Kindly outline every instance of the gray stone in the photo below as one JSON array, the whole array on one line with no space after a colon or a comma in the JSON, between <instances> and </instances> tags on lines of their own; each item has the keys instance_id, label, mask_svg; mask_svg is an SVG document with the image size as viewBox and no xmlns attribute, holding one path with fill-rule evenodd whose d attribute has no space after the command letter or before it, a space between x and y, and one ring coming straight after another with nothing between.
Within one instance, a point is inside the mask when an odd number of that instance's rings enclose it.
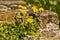
<instances>
[{"instance_id":1,"label":"gray stone","mask_svg":"<svg viewBox=\"0 0 60 40\"><path fill-rule=\"evenodd\" d=\"M46 27L42 29L40 29L41 37L44 38L40 40L52 40L58 38L58 39L59 40L58 36L59 37L60 34L59 25L57 25L53 23L50 23L46 24Z\"/></svg>"},{"instance_id":2,"label":"gray stone","mask_svg":"<svg viewBox=\"0 0 60 40\"><path fill-rule=\"evenodd\" d=\"M51 22L55 24L59 24L58 15L54 12L46 10L42 12L41 12L39 17L38 18L40 25L42 28L46 27L46 23L47 24Z\"/></svg>"}]
</instances>

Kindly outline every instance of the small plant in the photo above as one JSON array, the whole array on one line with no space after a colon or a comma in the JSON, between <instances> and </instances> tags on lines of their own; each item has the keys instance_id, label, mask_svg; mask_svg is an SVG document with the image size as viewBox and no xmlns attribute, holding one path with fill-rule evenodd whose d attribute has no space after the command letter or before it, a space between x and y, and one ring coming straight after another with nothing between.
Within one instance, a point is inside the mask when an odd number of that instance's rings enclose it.
<instances>
[{"instance_id":1,"label":"small plant","mask_svg":"<svg viewBox=\"0 0 60 40\"><path fill-rule=\"evenodd\" d=\"M15 23L14 24L0 24L0 40L24 40L24 38L26 35L35 35L40 28L40 26L37 20L38 20L37 17L35 14L37 14L39 11L44 11L40 9L38 10L38 8L36 6L31 7L31 11L27 7L20 5L18 6L19 9L21 9L21 12L18 13L17 11L16 16L15 16ZM30 11L29 13L28 10ZM31 12L31 13L30 13Z\"/></svg>"}]
</instances>

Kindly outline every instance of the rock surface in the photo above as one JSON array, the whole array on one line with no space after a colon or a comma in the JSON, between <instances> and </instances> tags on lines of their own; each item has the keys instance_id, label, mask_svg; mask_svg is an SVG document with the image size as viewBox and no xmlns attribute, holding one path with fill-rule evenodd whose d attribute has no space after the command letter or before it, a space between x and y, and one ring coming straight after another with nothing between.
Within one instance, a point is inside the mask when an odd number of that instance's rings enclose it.
<instances>
[{"instance_id":1,"label":"rock surface","mask_svg":"<svg viewBox=\"0 0 60 40\"><path fill-rule=\"evenodd\" d=\"M40 30L41 36L41 40L43 39L46 40L55 40L53 39L58 40L56 38L60 37L60 35L59 31L60 33L59 26L53 23L48 23L45 28L41 29ZM59 40L60 38L58 39Z\"/></svg>"},{"instance_id":2,"label":"rock surface","mask_svg":"<svg viewBox=\"0 0 60 40\"><path fill-rule=\"evenodd\" d=\"M59 23L58 17L57 14L51 11L47 11L47 10L41 13L41 18L40 23L41 27L42 27L44 28L40 29L40 36L41 34L40 40L60 40L59 36L60 38L60 36Z\"/></svg>"},{"instance_id":3,"label":"rock surface","mask_svg":"<svg viewBox=\"0 0 60 40\"><path fill-rule=\"evenodd\" d=\"M40 26L42 27L46 27L46 24L50 23L50 22L58 25L59 23L58 17L56 13L51 11L46 10L44 11L39 15L41 16L37 18L40 18L39 22L40 20Z\"/></svg>"},{"instance_id":4,"label":"rock surface","mask_svg":"<svg viewBox=\"0 0 60 40\"><path fill-rule=\"evenodd\" d=\"M5 22L9 24L12 23L14 23L15 19L14 18L16 14L16 11L14 10L11 11L3 12L0 11L0 22Z\"/></svg>"}]
</instances>

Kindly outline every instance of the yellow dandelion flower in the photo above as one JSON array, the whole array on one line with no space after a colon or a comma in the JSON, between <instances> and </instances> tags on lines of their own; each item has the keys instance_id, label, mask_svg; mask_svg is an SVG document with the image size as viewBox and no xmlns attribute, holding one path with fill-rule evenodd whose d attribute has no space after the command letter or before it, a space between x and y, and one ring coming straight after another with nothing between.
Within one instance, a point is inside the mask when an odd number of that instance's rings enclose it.
<instances>
[{"instance_id":1,"label":"yellow dandelion flower","mask_svg":"<svg viewBox=\"0 0 60 40\"><path fill-rule=\"evenodd\" d=\"M27 12L26 8L25 10L24 8L21 12L23 13L21 14L26 14Z\"/></svg>"},{"instance_id":2,"label":"yellow dandelion flower","mask_svg":"<svg viewBox=\"0 0 60 40\"><path fill-rule=\"evenodd\" d=\"M18 8L22 8L24 6L20 5L19 4Z\"/></svg>"},{"instance_id":3,"label":"yellow dandelion flower","mask_svg":"<svg viewBox=\"0 0 60 40\"><path fill-rule=\"evenodd\" d=\"M27 20L30 24L31 22L32 24L33 20L32 18L28 18Z\"/></svg>"},{"instance_id":4,"label":"yellow dandelion flower","mask_svg":"<svg viewBox=\"0 0 60 40\"><path fill-rule=\"evenodd\" d=\"M33 6L32 8L33 12L38 12L38 8L37 10L36 6Z\"/></svg>"},{"instance_id":5,"label":"yellow dandelion flower","mask_svg":"<svg viewBox=\"0 0 60 40\"><path fill-rule=\"evenodd\" d=\"M44 10L43 8L39 8L40 13L41 11L45 11Z\"/></svg>"}]
</instances>

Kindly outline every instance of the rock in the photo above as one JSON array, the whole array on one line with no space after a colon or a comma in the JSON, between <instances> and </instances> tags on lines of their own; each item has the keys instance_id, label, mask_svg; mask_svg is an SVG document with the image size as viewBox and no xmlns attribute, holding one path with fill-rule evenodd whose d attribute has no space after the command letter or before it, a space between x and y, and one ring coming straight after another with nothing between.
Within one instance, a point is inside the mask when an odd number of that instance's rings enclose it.
<instances>
[{"instance_id":1,"label":"rock","mask_svg":"<svg viewBox=\"0 0 60 40\"><path fill-rule=\"evenodd\" d=\"M12 4L8 7L12 9L16 9L18 6L19 5L13 4Z\"/></svg>"},{"instance_id":2,"label":"rock","mask_svg":"<svg viewBox=\"0 0 60 40\"><path fill-rule=\"evenodd\" d=\"M20 5L18 4L25 5L26 5L26 2L24 1L19 0L21 1L1 1L0 4L7 4L5 5L15 4Z\"/></svg>"},{"instance_id":3,"label":"rock","mask_svg":"<svg viewBox=\"0 0 60 40\"><path fill-rule=\"evenodd\" d=\"M2 8L6 9L4 8L9 8L7 6L0 4L0 9Z\"/></svg>"},{"instance_id":4,"label":"rock","mask_svg":"<svg viewBox=\"0 0 60 40\"><path fill-rule=\"evenodd\" d=\"M15 18L14 20L16 13L16 11L14 10L9 10L11 11L4 12L0 11L0 20L1 22L5 21L6 23L10 24L15 22Z\"/></svg>"},{"instance_id":5,"label":"rock","mask_svg":"<svg viewBox=\"0 0 60 40\"><path fill-rule=\"evenodd\" d=\"M59 24L58 15L54 12L46 10L44 11L41 13L40 12L40 17L38 17L40 26L43 28L47 26L45 25L51 22L55 24Z\"/></svg>"},{"instance_id":6,"label":"rock","mask_svg":"<svg viewBox=\"0 0 60 40\"><path fill-rule=\"evenodd\" d=\"M46 39L49 40L52 40L58 37L59 37L60 33L59 35L60 30L59 29L59 25L53 23L50 23L46 24L46 27L42 29L40 29L41 37L44 38L40 40ZM57 39L59 40L59 38Z\"/></svg>"},{"instance_id":7,"label":"rock","mask_svg":"<svg viewBox=\"0 0 60 40\"><path fill-rule=\"evenodd\" d=\"M0 5L0 11L7 11L7 9L8 7L4 5Z\"/></svg>"}]
</instances>

